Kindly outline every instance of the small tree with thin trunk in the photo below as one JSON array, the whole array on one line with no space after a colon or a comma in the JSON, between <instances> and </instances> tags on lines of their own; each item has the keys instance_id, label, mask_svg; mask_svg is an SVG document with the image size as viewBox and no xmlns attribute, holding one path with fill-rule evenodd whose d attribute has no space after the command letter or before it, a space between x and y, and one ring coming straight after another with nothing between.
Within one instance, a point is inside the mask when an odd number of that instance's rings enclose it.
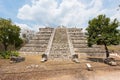
<instances>
[{"instance_id":1,"label":"small tree with thin trunk","mask_svg":"<svg viewBox=\"0 0 120 80\"><path fill-rule=\"evenodd\" d=\"M15 48L20 46L21 43L22 45L22 39L18 36L20 36L20 28L12 23L12 21L7 19L0 18L0 44L1 42L4 46L4 50L6 51L9 49L7 49L9 45L14 45L15 47Z\"/></svg>"},{"instance_id":2,"label":"small tree with thin trunk","mask_svg":"<svg viewBox=\"0 0 120 80\"><path fill-rule=\"evenodd\" d=\"M86 30L87 30L87 34L88 38L87 36L88 42L88 46L92 46L94 44L100 45L104 45L105 46L106 54L106 58L110 57L109 56L109 51L107 47L109 45L118 45L120 42L120 33L118 29L119 23L117 20L117 19L112 20L114 21L110 21L110 18L109 18L104 15L100 15L96 18L93 18L93 19L89 21L89 24Z\"/></svg>"}]
</instances>

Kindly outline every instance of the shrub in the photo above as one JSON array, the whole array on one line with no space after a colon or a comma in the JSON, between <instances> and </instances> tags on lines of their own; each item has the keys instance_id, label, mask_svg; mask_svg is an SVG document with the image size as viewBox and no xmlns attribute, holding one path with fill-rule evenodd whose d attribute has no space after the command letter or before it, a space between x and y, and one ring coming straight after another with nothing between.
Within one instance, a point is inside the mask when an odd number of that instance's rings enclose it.
<instances>
[{"instance_id":1,"label":"shrub","mask_svg":"<svg viewBox=\"0 0 120 80\"><path fill-rule=\"evenodd\" d=\"M19 56L19 53L16 51L11 51L11 56Z\"/></svg>"},{"instance_id":2,"label":"shrub","mask_svg":"<svg viewBox=\"0 0 120 80\"><path fill-rule=\"evenodd\" d=\"M8 56L10 56L10 52L8 51L5 51L1 52L1 54L2 58L7 59L11 58Z\"/></svg>"},{"instance_id":3,"label":"shrub","mask_svg":"<svg viewBox=\"0 0 120 80\"><path fill-rule=\"evenodd\" d=\"M19 53L16 51L5 51L0 53L0 57L6 59L10 59L11 56L19 56Z\"/></svg>"}]
</instances>

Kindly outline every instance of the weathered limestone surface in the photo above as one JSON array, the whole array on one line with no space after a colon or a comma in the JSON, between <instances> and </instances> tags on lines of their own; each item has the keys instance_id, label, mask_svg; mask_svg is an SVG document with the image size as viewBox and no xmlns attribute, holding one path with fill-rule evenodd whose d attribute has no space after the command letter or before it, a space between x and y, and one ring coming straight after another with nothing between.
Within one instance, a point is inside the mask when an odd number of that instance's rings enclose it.
<instances>
[{"instance_id":1,"label":"weathered limestone surface","mask_svg":"<svg viewBox=\"0 0 120 80\"><path fill-rule=\"evenodd\" d=\"M105 51L105 50L100 48L102 47L101 46L95 45L92 47L88 47L87 44L87 38L83 32L82 33L82 29L76 28L68 28L69 33L70 37L71 40L74 48L75 53L81 54L85 54L85 53L91 56L104 56L105 54L104 55Z\"/></svg>"},{"instance_id":2,"label":"weathered limestone surface","mask_svg":"<svg viewBox=\"0 0 120 80\"><path fill-rule=\"evenodd\" d=\"M56 29L56 30L53 41L49 55L49 58L52 59L56 58L59 59L57 58L65 59L69 59L70 55L70 51L68 42L66 28L62 27L64 28L59 27L57 28Z\"/></svg>"},{"instance_id":3,"label":"weathered limestone surface","mask_svg":"<svg viewBox=\"0 0 120 80\"><path fill-rule=\"evenodd\" d=\"M83 33L81 28L71 28L61 27L53 28L48 27L44 28L40 28L40 30L25 46L20 49L21 54L22 53L27 53L25 54L29 53L30 55L30 53L34 54L38 53L36 54L46 54L49 60L50 59L60 59L58 58L65 59L69 59L72 55L79 54L86 54L92 56L104 56L105 50L100 48L102 47L101 46L95 45L92 47L88 47L87 44L87 38L84 33Z\"/></svg>"},{"instance_id":4,"label":"weathered limestone surface","mask_svg":"<svg viewBox=\"0 0 120 80\"><path fill-rule=\"evenodd\" d=\"M34 54L43 54L47 48L48 44L49 41L52 33L54 29L55 28L51 28L47 27L46 28L42 28L38 29L41 30L28 42L25 46L20 49L20 52L23 53L28 53L31 54L29 53Z\"/></svg>"}]
</instances>

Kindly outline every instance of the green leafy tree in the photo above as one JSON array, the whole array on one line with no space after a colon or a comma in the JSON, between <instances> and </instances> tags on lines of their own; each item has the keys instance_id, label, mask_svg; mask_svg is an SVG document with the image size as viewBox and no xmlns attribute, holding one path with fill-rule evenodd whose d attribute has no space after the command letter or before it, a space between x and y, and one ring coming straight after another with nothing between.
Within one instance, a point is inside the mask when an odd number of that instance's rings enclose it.
<instances>
[{"instance_id":1,"label":"green leafy tree","mask_svg":"<svg viewBox=\"0 0 120 80\"><path fill-rule=\"evenodd\" d=\"M20 33L20 28L18 26L14 25L10 19L6 19L0 18L0 42L4 45L4 49L5 51L9 50L7 49L9 45L14 45L16 47L20 46L20 45L22 42L20 38L19 39ZM19 43L18 44L18 42L19 42Z\"/></svg>"},{"instance_id":2,"label":"green leafy tree","mask_svg":"<svg viewBox=\"0 0 120 80\"><path fill-rule=\"evenodd\" d=\"M94 18L91 20L89 22L88 28L85 30L87 30L88 40L88 46L92 46L94 44L100 45L104 45L105 46L106 54L106 58L110 57L109 56L109 51L107 47L109 45L116 45L120 43L120 34L118 29L119 23L117 20L117 19L112 20L114 21L110 21L110 18L109 18L104 15L100 15L96 18Z\"/></svg>"}]
</instances>

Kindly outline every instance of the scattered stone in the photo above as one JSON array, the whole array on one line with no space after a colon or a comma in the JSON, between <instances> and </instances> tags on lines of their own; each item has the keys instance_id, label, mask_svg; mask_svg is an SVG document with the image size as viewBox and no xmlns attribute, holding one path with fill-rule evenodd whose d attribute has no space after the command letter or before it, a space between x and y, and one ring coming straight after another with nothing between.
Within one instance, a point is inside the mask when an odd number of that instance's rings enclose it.
<instances>
[{"instance_id":1,"label":"scattered stone","mask_svg":"<svg viewBox=\"0 0 120 80\"><path fill-rule=\"evenodd\" d=\"M47 61L47 56L48 55L44 54L43 53L41 62L43 62Z\"/></svg>"},{"instance_id":2,"label":"scattered stone","mask_svg":"<svg viewBox=\"0 0 120 80\"><path fill-rule=\"evenodd\" d=\"M16 62L14 63L25 61L25 57L17 56L19 57L13 56L11 56L10 61L10 63Z\"/></svg>"},{"instance_id":3,"label":"scattered stone","mask_svg":"<svg viewBox=\"0 0 120 80\"><path fill-rule=\"evenodd\" d=\"M79 63L78 56L78 54L74 54L73 56L72 54L72 61L74 62Z\"/></svg>"},{"instance_id":4,"label":"scattered stone","mask_svg":"<svg viewBox=\"0 0 120 80\"><path fill-rule=\"evenodd\" d=\"M73 54L75 55L72 55L73 60L74 58L78 58L78 54Z\"/></svg>"},{"instance_id":5,"label":"scattered stone","mask_svg":"<svg viewBox=\"0 0 120 80\"><path fill-rule=\"evenodd\" d=\"M118 53L112 53L111 52L110 57L115 57L120 58L120 54L119 56Z\"/></svg>"},{"instance_id":6,"label":"scattered stone","mask_svg":"<svg viewBox=\"0 0 120 80\"><path fill-rule=\"evenodd\" d=\"M88 71L93 71L93 69L91 65L89 64L91 63L86 63L86 64Z\"/></svg>"},{"instance_id":7,"label":"scattered stone","mask_svg":"<svg viewBox=\"0 0 120 80\"><path fill-rule=\"evenodd\" d=\"M112 66L116 66L117 64L113 58L108 58L104 60L104 64L105 63Z\"/></svg>"},{"instance_id":8,"label":"scattered stone","mask_svg":"<svg viewBox=\"0 0 120 80\"><path fill-rule=\"evenodd\" d=\"M48 60L46 58L42 58L41 62L44 62Z\"/></svg>"},{"instance_id":9,"label":"scattered stone","mask_svg":"<svg viewBox=\"0 0 120 80\"><path fill-rule=\"evenodd\" d=\"M28 66L26 66L27 69L34 68L38 68L39 66L40 65L32 64Z\"/></svg>"},{"instance_id":10,"label":"scattered stone","mask_svg":"<svg viewBox=\"0 0 120 80\"><path fill-rule=\"evenodd\" d=\"M75 57L72 61L77 63L81 62L76 58Z\"/></svg>"},{"instance_id":11,"label":"scattered stone","mask_svg":"<svg viewBox=\"0 0 120 80\"><path fill-rule=\"evenodd\" d=\"M118 64L114 61L112 61L108 63L112 66L116 66Z\"/></svg>"}]
</instances>

